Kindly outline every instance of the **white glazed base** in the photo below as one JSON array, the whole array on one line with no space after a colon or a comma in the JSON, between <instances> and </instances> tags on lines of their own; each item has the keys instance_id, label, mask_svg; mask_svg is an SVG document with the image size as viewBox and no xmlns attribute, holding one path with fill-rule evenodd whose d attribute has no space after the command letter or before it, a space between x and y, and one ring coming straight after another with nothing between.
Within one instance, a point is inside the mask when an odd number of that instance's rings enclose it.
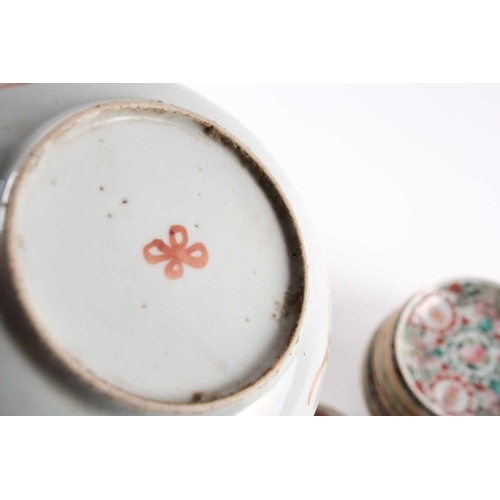
<instances>
[{"instance_id":1,"label":"white glazed base","mask_svg":"<svg viewBox=\"0 0 500 500\"><path fill-rule=\"evenodd\" d=\"M209 103L181 87L140 85L136 86L84 86L80 87L56 86L25 87L20 89L9 89L8 92L22 92L28 104L43 98L45 103L52 103L49 110L41 105L32 107L40 110L39 114L35 113L30 117L31 127L15 113L13 106L8 114L8 123L17 123L18 136L2 137L4 142L13 144L21 138L19 132L24 128L31 133L37 121L46 119L41 112L57 114L63 100L64 109L75 104L128 96L135 90L138 97L158 99L188 108L216 121L245 142L279 180L281 187L292 204L304 234L304 242L309 265L310 285L309 295L299 337L289 365L276 383L272 381L252 398L261 397L252 403L253 398L213 411L228 414L242 412L248 414L313 414L324 371L325 352L328 342L328 321L329 307L326 280L309 231L308 224L298 205L293 192L268 154L240 125ZM108 405L94 405L63 389L53 379L41 377L39 368L28 360L5 331L0 337L0 353L2 370L17 373L17 377L6 377L13 382L1 387L1 413L72 414L111 412ZM187 277L208 275L208 265L206 270L185 270ZM283 293L279 280L273 279L277 287L276 291L267 287L269 292L278 296ZM153 293L148 302L135 296L137 304L154 303ZM194 386L185 386L179 394L184 394L192 390ZM98 206L102 199L96 196L96 206L101 213L105 207ZM114 412L127 412L136 410L115 407ZM140 389L133 388L136 392L152 386L148 380ZM146 396L157 396L165 387L159 387L158 393L150 394L142 393ZM3 96L0 92L0 103L3 109L10 102L2 102ZM231 314L241 316L241 311L231 309ZM118 209L126 208L121 215L127 213L128 207L120 207L116 204ZM158 286L165 285L158 277ZM68 259L68 271L73 262ZM259 264L263 266L269 264L263 260ZM278 270L277 276L287 276ZM40 283L46 278L40 273ZM260 394L274 384L272 388L262 395ZM96 188L95 195L103 195ZM147 270L152 272L156 270L153 266ZM154 274L155 279L163 273ZM70 102L76 98L81 102ZM151 232L149 239L157 233ZM51 180L47 178L49 189ZM121 197L116 193L117 200ZM5 114L1 119L7 119Z\"/></svg>"}]
</instances>

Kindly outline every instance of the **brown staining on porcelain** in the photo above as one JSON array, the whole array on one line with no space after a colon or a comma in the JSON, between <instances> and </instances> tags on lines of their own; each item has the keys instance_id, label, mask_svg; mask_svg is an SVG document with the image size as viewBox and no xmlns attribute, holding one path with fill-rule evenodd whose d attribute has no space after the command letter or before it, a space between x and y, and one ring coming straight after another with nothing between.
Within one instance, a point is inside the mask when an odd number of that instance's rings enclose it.
<instances>
[{"instance_id":1,"label":"brown staining on porcelain","mask_svg":"<svg viewBox=\"0 0 500 500\"><path fill-rule=\"evenodd\" d=\"M304 297L304 288L294 289L291 285L285 294L283 302L281 309L282 318L286 318L298 307L303 303Z\"/></svg>"},{"instance_id":2,"label":"brown staining on porcelain","mask_svg":"<svg viewBox=\"0 0 500 500\"><path fill-rule=\"evenodd\" d=\"M282 302L278 301L275 301L274 306L276 313L272 315L275 317L280 316L280 320L284 320L291 315L296 307L300 306L304 298L304 293L303 289L294 289L291 285L285 294Z\"/></svg>"},{"instance_id":3,"label":"brown staining on porcelain","mask_svg":"<svg viewBox=\"0 0 500 500\"><path fill-rule=\"evenodd\" d=\"M113 216L111 212L108 212L107 216L108 218L112 218Z\"/></svg>"},{"instance_id":4,"label":"brown staining on porcelain","mask_svg":"<svg viewBox=\"0 0 500 500\"><path fill-rule=\"evenodd\" d=\"M104 191L104 186L100 186L99 189L100 191Z\"/></svg>"},{"instance_id":5,"label":"brown staining on porcelain","mask_svg":"<svg viewBox=\"0 0 500 500\"><path fill-rule=\"evenodd\" d=\"M192 398L191 399L192 403L196 403L201 402L201 401L203 397L203 393L201 392L196 392L192 394Z\"/></svg>"},{"instance_id":6,"label":"brown staining on porcelain","mask_svg":"<svg viewBox=\"0 0 500 500\"><path fill-rule=\"evenodd\" d=\"M279 301L275 301L274 304L274 309L273 318L279 322L281 322L283 306L281 302Z\"/></svg>"},{"instance_id":7,"label":"brown staining on porcelain","mask_svg":"<svg viewBox=\"0 0 500 500\"><path fill-rule=\"evenodd\" d=\"M128 203L128 199L127 198L123 198L125 199L122 199L121 203L123 204L127 204Z\"/></svg>"},{"instance_id":8,"label":"brown staining on porcelain","mask_svg":"<svg viewBox=\"0 0 500 500\"><path fill-rule=\"evenodd\" d=\"M281 316L280 321L290 320L293 312L302 311L305 295L306 267L303 246L299 236L299 230L290 208L287 204L283 195L276 183L249 150L241 146L238 142L215 126L216 125L208 124L201 124L203 132L208 136L216 140L228 148L238 158L241 165L255 180L266 195L278 217L282 221L285 238L294 258L290 263L292 281L282 303L275 302L276 312ZM296 318L294 325L288 325L289 329L292 337L300 320L300 313Z\"/></svg>"}]
</instances>

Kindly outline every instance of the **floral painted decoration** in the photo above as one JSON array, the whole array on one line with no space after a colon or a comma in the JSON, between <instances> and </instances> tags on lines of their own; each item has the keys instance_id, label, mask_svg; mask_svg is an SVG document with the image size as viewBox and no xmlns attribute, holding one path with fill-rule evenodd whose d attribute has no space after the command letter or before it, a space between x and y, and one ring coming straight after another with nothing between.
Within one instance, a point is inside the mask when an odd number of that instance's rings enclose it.
<instances>
[{"instance_id":1,"label":"floral painted decoration","mask_svg":"<svg viewBox=\"0 0 500 500\"><path fill-rule=\"evenodd\" d=\"M500 289L492 284L480 281L459 281L440 287L409 304L403 313L396 332L396 349L397 361L407 384L418 399L434 413L448 415L500 415Z\"/></svg>"}]
</instances>

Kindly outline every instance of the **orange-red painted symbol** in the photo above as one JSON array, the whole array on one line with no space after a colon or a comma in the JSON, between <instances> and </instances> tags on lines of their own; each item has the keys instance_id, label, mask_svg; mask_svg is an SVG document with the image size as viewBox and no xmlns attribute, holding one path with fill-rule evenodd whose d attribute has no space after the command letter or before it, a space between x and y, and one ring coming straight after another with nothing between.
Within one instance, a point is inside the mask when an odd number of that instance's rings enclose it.
<instances>
[{"instance_id":1,"label":"orange-red painted symbol","mask_svg":"<svg viewBox=\"0 0 500 500\"><path fill-rule=\"evenodd\" d=\"M327 364L329 356L330 342L331 334L329 334L327 341L327 345L325 354L321 364L317 371L315 375L309 392L308 399L308 407L311 403L311 400L316 386L321 376L321 375Z\"/></svg>"},{"instance_id":2,"label":"orange-red painted symbol","mask_svg":"<svg viewBox=\"0 0 500 500\"><path fill-rule=\"evenodd\" d=\"M143 254L147 262L153 265L165 261L169 261L165 268L164 273L168 279L178 279L182 277L184 272L184 263L192 267L198 269L205 267L208 262L209 257L208 252L204 244L200 243L196 243L187 248L188 237L186 228L180 225L173 225L169 231L169 238L170 246L166 244L160 239L156 239L144 247ZM176 234L181 234L182 238L179 243L176 239ZM155 249L160 253L152 253L151 249Z\"/></svg>"}]
</instances>

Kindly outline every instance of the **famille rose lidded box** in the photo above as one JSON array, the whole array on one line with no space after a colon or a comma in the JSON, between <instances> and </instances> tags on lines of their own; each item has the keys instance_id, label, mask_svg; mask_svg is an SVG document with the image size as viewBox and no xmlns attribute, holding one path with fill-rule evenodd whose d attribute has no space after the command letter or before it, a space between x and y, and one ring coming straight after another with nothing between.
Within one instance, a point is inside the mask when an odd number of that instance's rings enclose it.
<instances>
[{"instance_id":1,"label":"famille rose lidded box","mask_svg":"<svg viewBox=\"0 0 500 500\"><path fill-rule=\"evenodd\" d=\"M365 365L365 396L371 412L377 415L500 415L500 285L477 279L459 279L440 284L415 294L402 309L386 320L376 333L369 348Z\"/></svg>"},{"instance_id":2,"label":"famille rose lidded box","mask_svg":"<svg viewBox=\"0 0 500 500\"><path fill-rule=\"evenodd\" d=\"M415 297L404 310L396 331L395 343L396 356L404 378L410 389L422 404L435 414L446 415L500 415L500 288L495 284L478 280L458 280L437 287Z\"/></svg>"},{"instance_id":3,"label":"famille rose lidded box","mask_svg":"<svg viewBox=\"0 0 500 500\"><path fill-rule=\"evenodd\" d=\"M314 415L329 352L329 297L327 280L310 226L292 187L273 158L246 129L210 102L181 86L158 84L39 84L0 89L0 164L3 182L1 217L2 320L0 330L0 414L125 414Z\"/></svg>"}]
</instances>

